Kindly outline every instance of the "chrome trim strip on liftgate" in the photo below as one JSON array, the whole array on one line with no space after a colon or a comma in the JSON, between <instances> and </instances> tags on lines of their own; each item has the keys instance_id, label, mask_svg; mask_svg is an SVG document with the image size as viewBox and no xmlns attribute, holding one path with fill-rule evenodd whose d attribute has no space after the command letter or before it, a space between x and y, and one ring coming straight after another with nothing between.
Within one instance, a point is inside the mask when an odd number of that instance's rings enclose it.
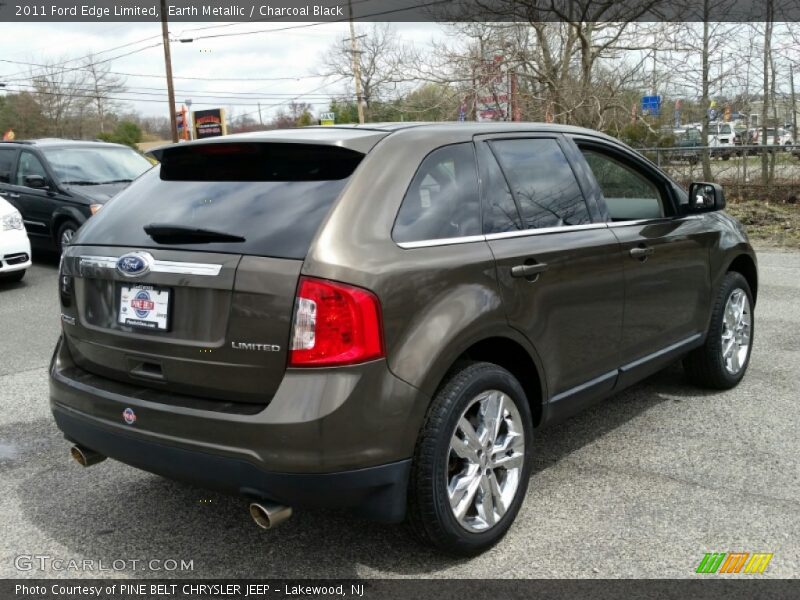
<instances>
[{"instance_id":1,"label":"chrome trim strip on liftgate","mask_svg":"<svg viewBox=\"0 0 800 600\"><path fill-rule=\"evenodd\" d=\"M217 276L222 269L222 265L202 263L195 263L175 261L155 260L150 269L150 273L161 273L180 274L204 276ZM96 256L81 256L79 259L81 267L92 267L110 269L116 269L118 257Z\"/></svg>"}]
</instances>

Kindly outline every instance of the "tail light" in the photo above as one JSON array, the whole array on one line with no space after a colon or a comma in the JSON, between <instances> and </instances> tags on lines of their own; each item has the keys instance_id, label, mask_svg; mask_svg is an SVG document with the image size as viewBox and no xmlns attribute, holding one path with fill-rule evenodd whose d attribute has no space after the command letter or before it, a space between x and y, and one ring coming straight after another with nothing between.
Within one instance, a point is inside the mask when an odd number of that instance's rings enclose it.
<instances>
[{"instance_id":1,"label":"tail light","mask_svg":"<svg viewBox=\"0 0 800 600\"><path fill-rule=\"evenodd\" d=\"M59 294L62 306L65 308L69 308L72 304L73 290L73 279L72 277L61 272L59 276Z\"/></svg>"},{"instance_id":2,"label":"tail light","mask_svg":"<svg viewBox=\"0 0 800 600\"><path fill-rule=\"evenodd\" d=\"M289 365L293 367L317 367L354 364L383 357L385 353L383 340L380 303L375 295L367 290L331 281L301 277L296 300Z\"/></svg>"}]
</instances>

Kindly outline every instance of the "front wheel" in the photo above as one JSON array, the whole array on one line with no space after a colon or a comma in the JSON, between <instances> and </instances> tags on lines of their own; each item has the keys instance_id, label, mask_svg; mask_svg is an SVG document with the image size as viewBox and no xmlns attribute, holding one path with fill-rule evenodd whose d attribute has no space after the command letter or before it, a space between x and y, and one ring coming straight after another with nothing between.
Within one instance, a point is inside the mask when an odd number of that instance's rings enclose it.
<instances>
[{"instance_id":1,"label":"front wheel","mask_svg":"<svg viewBox=\"0 0 800 600\"><path fill-rule=\"evenodd\" d=\"M64 249L71 243L72 239L79 228L78 224L71 220L67 220L60 225L56 233L56 247L59 254L63 254Z\"/></svg>"},{"instance_id":2,"label":"front wheel","mask_svg":"<svg viewBox=\"0 0 800 600\"><path fill-rule=\"evenodd\" d=\"M746 279L739 272L728 272L724 278L713 307L710 325L704 345L687 355L683 362L685 371L692 382L700 386L715 389L730 389L737 385L744 375L748 366L752 347L754 328L753 303L752 293Z\"/></svg>"},{"instance_id":3,"label":"front wheel","mask_svg":"<svg viewBox=\"0 0 800 600\"><path fill-rule=\"evenodd\" d=\"M533 432L530 409L523 388L512 374L495 364L478 362L464 364L454 370L435 396L417 442L409 488L408 506L409 524L414 534L423 541L451 554L470 556L484 551L499 541L511 526L522 504L530 477Z\"/></svg>"}]
</instances>

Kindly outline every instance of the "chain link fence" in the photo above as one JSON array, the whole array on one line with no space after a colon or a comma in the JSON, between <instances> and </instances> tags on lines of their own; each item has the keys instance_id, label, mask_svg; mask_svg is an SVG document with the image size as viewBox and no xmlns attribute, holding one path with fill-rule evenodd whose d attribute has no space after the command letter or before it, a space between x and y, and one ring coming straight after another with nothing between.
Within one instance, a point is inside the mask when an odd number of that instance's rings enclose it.
<instances>
[{"instance_id":1,"label":"chain link fence","mask_svg":"<svg viewBox=\"0 0 800 600\"><path fill-rule=\"evenodd\" d=\"M704 181L702 160L705 153L709 156L712 181L723 185L728 199L777 202L798 203L800 196L800 145L786 145L780 146L753 145L651 148L636 149L684 186L694 181ZM762 173L762 156L767 158L768 167L766 180Z\"/></svg>"}]
</instances>

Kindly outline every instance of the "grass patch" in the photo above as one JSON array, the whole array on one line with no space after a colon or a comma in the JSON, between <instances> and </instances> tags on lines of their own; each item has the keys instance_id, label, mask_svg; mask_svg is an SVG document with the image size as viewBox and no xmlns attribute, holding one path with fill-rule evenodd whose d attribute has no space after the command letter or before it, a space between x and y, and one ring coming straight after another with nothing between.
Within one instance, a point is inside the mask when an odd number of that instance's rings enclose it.
<instances>
[{"instance_id":1,"label":"grass patch","mask_svg":"<svg viewBox=\"0 0 800 600\"><path fill-rule=\"evenodd\" d=\"M751 240L768 245L800 249L800 204L773 203L761 201L728 202L726 211L737 219L744 225Z\"/></svg>"}]
</instances>

